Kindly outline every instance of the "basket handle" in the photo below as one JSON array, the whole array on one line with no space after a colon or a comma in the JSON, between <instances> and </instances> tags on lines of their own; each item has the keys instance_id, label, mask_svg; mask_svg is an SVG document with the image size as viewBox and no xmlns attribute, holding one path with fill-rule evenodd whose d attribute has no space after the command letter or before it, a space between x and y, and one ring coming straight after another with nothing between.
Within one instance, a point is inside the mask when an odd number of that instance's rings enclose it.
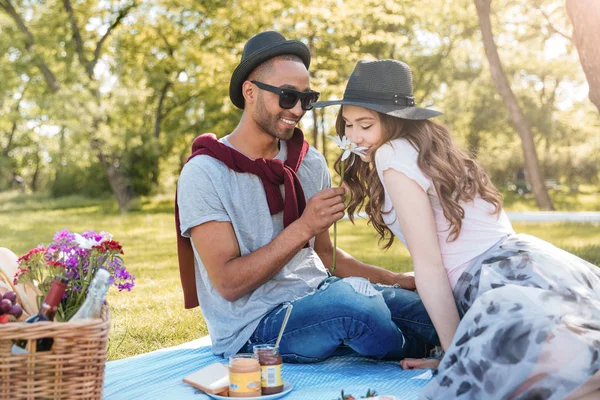
<instances>
[{"instance_id":1,"label":"basket handle","mask_svg":"<svg viewBox=\"0 0 600 400\"><path fill-rule=\"evenodd\" d=\"M12 291L16 293L16 291L15 287L10 279L2 269L0 267L0 277L2 281L8 285L11 290Z\"/></svg>"}]
</instances>

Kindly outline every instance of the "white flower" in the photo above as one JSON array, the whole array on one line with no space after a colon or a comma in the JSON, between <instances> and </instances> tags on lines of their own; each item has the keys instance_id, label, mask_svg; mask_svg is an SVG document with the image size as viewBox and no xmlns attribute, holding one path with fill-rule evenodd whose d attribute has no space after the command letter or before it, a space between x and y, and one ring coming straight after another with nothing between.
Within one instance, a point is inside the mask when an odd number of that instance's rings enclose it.
<instances>
[{"instance_id":1,"label":"white flower","mask_svg":"<svg viewBox=\"0 0 600 400\"><path fill-rule=\"evenodd\" d=\"M369 148L365 147L360 147L345 136L344 135L341 139L337 136L327 136L335 142L338 147L344 151L341 158L341 161L345 161L349 157L351 153L353 153L359 156L363 156L365 151Z\"/></svg>"},{"instance_id":2,"label":"white flower","mask_svg":"<svg viewBox=\"0 0 600 400\"><path fill-rule=\"evenodd\" d=\"M100 244L93 239L87 239L82 236L79 234L75 233L74 236L75 236L75 240L79 246L80 247L84 249L92 249L92 247L97 245Z\"/></svg>"},{"instance_id":3,"label":"white flower","mask_svg":"<svg viewBox=\"0 0 600 400\"><path fill-rule=\"evenodd\" d=\"M101 231L100 234L102 236L102 240L99 242L102 243L105 241L109 241L113 239L113 235L110 233L105 231Z\"/></svg>"}]
</instances>

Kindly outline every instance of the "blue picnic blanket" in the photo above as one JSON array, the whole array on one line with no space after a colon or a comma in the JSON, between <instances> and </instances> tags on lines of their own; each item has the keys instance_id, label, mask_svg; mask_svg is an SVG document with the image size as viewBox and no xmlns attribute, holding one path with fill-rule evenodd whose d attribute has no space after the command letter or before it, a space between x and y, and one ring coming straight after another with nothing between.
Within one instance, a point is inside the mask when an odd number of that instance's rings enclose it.
<instances>
[{"instance_id":1,"label":"blue picnic blanket","mask_svg":"<svg viewBox=\"0 0 600 400\"><path fill-rule=\"evenodd\" d=\"M284 380L294 384L293 390L282 399L289 400L334 400L338 398L342 389L348 394L353 394L357 399L366 394L368 389L376 390L379 395L393 395L402 400L416 399L420 390L428 383L432 376L430 370L402 370L397 362L385 362L350 355L332 357L325 362L314 364L284 364L282 372ZM210 345L194 348L178 348L168 349L106 363L104 391L104 399L180 399L209 400L210 398L197 389L182 382L184 377L214 362L225 362L225 360L212 354Z\"/></svg>"}]
</instances>

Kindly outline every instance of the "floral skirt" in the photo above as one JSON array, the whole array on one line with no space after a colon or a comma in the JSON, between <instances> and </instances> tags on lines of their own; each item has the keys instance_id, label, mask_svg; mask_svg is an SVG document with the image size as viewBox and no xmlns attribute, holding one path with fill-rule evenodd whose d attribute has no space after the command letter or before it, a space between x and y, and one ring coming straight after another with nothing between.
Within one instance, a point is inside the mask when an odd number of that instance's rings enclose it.
<instances>
[{"instance_id":1,"label":"floral skirt","mask_svg":"<svg viewBox=\"0 0 600 400\"><path fill-rule=\"evenodd\" d=\"M421 399L563 399L592 377L600 368L600 268L535 237L520 234L507 237L473 261L460 278L454 290L454 296L462 319L452 342L432 380L420 394Z\"/></svg>"}]
</instances>

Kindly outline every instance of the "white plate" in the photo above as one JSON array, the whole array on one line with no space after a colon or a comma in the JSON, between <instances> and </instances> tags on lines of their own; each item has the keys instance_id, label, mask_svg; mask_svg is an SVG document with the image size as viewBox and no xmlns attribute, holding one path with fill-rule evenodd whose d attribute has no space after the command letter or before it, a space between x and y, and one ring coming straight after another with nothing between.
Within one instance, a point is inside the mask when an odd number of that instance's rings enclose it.
<instances>
[{"instance_id":1,"label":"white plate","mask_svg":"<svg viewBox=\"0 0 600 400\"><path fill-rule=\"evenodd\" d=\"M276 394L266 395L255 397L246 397L242 399L246 400L271 400L278 399L286 395L293 390L293 384L289 382L284 382L284 386L282 392ZM223 400L229 400L233 398L209 393L204 393L208 396L214 399Z\"/></svg>"}]
</instances>

